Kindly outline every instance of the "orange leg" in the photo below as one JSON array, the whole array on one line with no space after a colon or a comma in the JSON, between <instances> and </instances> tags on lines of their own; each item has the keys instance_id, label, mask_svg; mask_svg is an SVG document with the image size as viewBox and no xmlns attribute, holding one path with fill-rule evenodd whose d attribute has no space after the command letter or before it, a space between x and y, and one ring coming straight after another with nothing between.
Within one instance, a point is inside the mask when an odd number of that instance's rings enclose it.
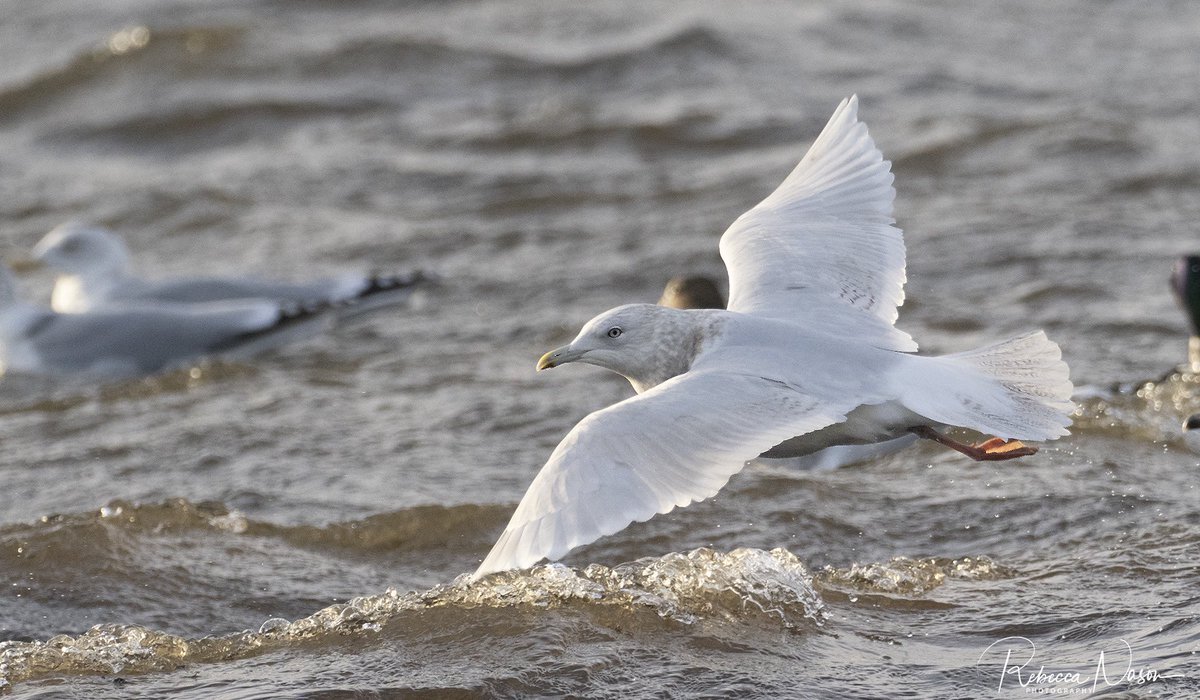
<instances>
[{"instance_id":1,"label":"orange leg","mask_svg":"<svg viewBox=\"0 0 1200 700\"><path fill-rule=\"evenodd\" d=\"M975 445L968 445L954 440L945 436L926 426L916 426L908 430L922 438L932 440L957 451L977 461L998 461L1012 459L1032 455L1038 451L1036 447L1027 446L1017 440L1007 441L997 437L991 438Z\"/></svg>"}]
</instances>

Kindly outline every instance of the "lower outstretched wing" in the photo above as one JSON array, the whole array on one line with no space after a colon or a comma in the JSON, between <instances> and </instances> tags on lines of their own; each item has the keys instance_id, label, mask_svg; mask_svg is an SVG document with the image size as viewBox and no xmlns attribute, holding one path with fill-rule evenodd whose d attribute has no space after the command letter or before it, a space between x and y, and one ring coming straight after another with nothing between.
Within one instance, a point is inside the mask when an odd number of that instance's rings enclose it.
<instances>
[{"instance_id":1,"label":"lower outstretched wing","mask_svg":"<svg viewBox=\"0 0 1200 700\"><path fill-rule=\"evenodd\" d=\"M576 547L621 530L627 525L715 495L746 463L784 440L842 421L847 408L810 396L786 383L751 374L694 370L620 403L590 414L566 435L532 483L501 536L474 576L529 566L544 558L557 559Z\"/></svg>"}]
</instances>

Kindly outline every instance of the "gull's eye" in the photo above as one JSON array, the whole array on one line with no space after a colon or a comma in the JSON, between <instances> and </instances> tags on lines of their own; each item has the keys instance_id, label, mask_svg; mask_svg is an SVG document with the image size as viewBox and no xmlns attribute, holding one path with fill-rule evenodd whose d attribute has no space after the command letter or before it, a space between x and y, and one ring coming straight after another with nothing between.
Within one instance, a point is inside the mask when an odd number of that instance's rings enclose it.
<instances>
[{"instance_id":1,"label":"gull's eye","mask_svg":"<svg viewBox=\"0 0 1200 700\"><path fill-rule=\"evenodd\" d=\"M76 238L72 238L63 242L61 248L66 253L71 254L79 251L82 246L82 242Z\"/></svg>"},{"instance_id":2,"label":"gull's eye","mask_svg":"<svg viewBox=\"0 0 1200 700\"><path fill-rule=\"evenodd\" d=\"M623 334L622 328L614 326L607 331L607 336L610 338L617 338Z\"/></svg>"}]
</instances>

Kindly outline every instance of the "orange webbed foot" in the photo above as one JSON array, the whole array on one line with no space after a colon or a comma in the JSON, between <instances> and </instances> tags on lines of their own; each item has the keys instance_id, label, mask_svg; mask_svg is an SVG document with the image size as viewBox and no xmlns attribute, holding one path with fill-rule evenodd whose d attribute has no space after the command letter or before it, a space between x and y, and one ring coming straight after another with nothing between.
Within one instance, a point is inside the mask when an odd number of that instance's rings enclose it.
<instances>
[{"instance_id":1,"label":"orange webbed foot","mask_svg":"<svg viewBox=\"0 0 1200 700\"><path fill-rule=\"evenodd\" d=\"M980 461L997 461L1029 456L1037 453L1038 448L1025 445L1019 440L1006 441L1002 438L994 437L974 446L981 452Z\"/></svg>"},{"instance_id":2,"label":"orange webbed foot","mask_svg":"<svg viewBox=\"0 0 1200 700\"><path fill-rule=\"evenodd\" d=\"M1033 455L1039 450L1035 447L1030 447L1017 440L1007 441L998 437L993 437L974 445L969 445L959 442L937 432L926 426L916 426L908 430L923 438L932 440L957 451L977 461L1000 461Z\"/></svg>"}]
</instances>

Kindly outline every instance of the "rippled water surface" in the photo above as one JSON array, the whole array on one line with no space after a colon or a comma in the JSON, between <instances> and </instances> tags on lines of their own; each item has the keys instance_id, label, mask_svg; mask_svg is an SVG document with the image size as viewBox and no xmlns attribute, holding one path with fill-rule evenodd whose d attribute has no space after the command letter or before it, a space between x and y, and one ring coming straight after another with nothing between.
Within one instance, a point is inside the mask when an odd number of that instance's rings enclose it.
<instances>
[{"instance_id":1,"label":"rippled water surface","mask_svg":"<svg viewBox=\"0 0 1200 700\"><path fill-rule=\"evenodd\" d=\"M1200 696L1199 462L1178 433L1183 417L1200 410L1200 379L1186 371L1145 386L1185 358L1188 330L1165 285L1174 257L1200 248L1200 93L1194 88L1200 7L1190 2L823 3L469 2L8 2L0 37L0 254L13 259L62 220L84 217L120 230L146 275L246 271L293 279L350 270L434 270L443 280L413 302L246 363L217 362L140 381L104 385L9 376L0 381L0 692L16 697L236 698L447 697L1021 697L1055 688L1128 697ZM672 273L723 273L715 243L727 224L769 192L794 165L840 99L851 93L897 175L897 214L909 245L908 297L899 322L930 352L956 351L1039 327L1060 343L1077 385L1090 385L1071 436L1013 463L975 464L931 444L825 473L753 463L715 499L625 529L550 565L470 583L460 576L476 567L554 445L584 415L631 393L623 379L580 365L535 375L533 363L597 312L627 301L653 301ZM41 272L22 278L26 293L46 300L51 277Z\"/></svg>"}]
</instances>

